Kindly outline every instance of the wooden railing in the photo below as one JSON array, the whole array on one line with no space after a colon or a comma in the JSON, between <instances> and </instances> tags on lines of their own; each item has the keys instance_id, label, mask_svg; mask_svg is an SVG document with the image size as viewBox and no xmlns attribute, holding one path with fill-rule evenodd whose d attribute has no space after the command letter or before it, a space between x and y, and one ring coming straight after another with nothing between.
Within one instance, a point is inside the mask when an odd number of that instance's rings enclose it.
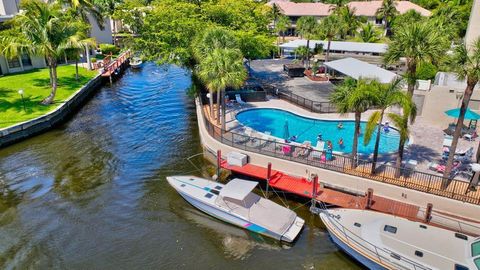
<instances>
[{"instance_id":1,"label":"wooden railing","mask_svg":"<svg viewBox=\"0 0 480 270\"><path fill-rule=\"evenodd\" d=\"M201 99L198 99L202 108L202 116L208 132L212 137L224 144L243 150L292 161L298 163L360 177L389 184L457 200L474 204L480 204L480 191L469 191L469 183L455 179L446 179L441 176L419 171L404 167L398 168L394 166L386 164L381 164L375 168L375 173L371 173L372 161L359 159L356 167L352 157L331 153L328 154L324 151L318 151L313 149L273 140L266 140L230 131L223 130L214 124L206 117ZM442 182L450 182L447 187L443 189Z\"/></svg>"}]
</instances>

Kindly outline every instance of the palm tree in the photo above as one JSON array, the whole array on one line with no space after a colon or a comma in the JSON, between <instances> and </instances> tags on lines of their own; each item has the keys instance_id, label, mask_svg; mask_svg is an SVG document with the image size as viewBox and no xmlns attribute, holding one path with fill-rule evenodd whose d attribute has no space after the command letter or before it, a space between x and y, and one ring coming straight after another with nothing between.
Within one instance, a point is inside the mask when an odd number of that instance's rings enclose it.
<instances>
[{"instance_id":1,"label":"palm tree","mask_svg":"<svg viewBox=\"0 0 480 270\"><path fill-rule=\"evenodd\" d=\"M430 62L443 56L448 46L445 37L429 25L425 23L413 23L400 26L399 27L396 32L393 40L389 45L388 49L384 57L384 61L387 63L392 63L398 61L401 57L405 57L407 66L406 75L408 86L408 93L412 98L416 81L417 65L422 62Z\"/></svg>"},{"instance_id":2,"label":"palm tree","mask_svg":"<svg viewBox=\"0 0 480 270\"><path fill-rule=\"evenodd\" d=\"M469 102L475 87L480 79L480 37L467 47L470 44L464 44L455 48L454 54L452 58L451 65L460 80L466 79L467 83L460 109L460 113L457 122L450 149L450 153L444 174L444 178L449 178L458 141L461 135L465 114L469 104ZM477 161L479 156L480 146L477 152ZM448 183L444 183L445 188Z\"/></svg>"},{"instance_id":3,"label":"palm tree","mask_svg":"<svg viewBox=\"0 0 480 270\"><path fill-rule=\"evenodd\" d=\"M356 9L355 8L351 8L348 6L344 6L340 8L338 8L335 12L336 14L340 19L342 23L342 31L340 31L345 33L341 35L343 36L349 35L353 35L358 28L361 24L360 17L356 16L355 13Z\"/></svg>"},{"instance_id":4,"label":"palm tree","mask_svg":"<svg viewBox=\"0 0 480 270\"><path fill-rule=\"evenodd\" d=\"M309 49L305 46L300 46L296 48L295 47L294 53L299 56L301 60L303 65L305 65L307 59L309 54Z\"/></svg>"},{"instance_id":5,"label":"palm tree","mask_svg":"<svg viewBox=\"0 0 480 270\"><path fill-rule=\"evenodd\" d=\"M247 77L246 71L243 65L243 57L239 49L222 49L216 48L202 60L198 66L198 73L199 77L205 84L207 88L212 92L217 92L217 95L224 97L224 93L222 93L227 88L238 88L242 86ZM222 130L225 130L225 104L223 101L223 107Z\"/></svg>"},{"instance_id":6,"label":"palm tree","mask_svg":"<svg viewBox=\"0 0 480 270\"><path fill-rule=\"evenodd\" d=\"M206 30L203 34L199 35L194 41L193 52L194 56L198 63L200 63L216 49L228 49L237 48L237 43L234 35L229 31L225 29L217 27L215 27ZM213 98L214 88L209 88L210 98L209 100L210 104L210 115L212 119L215 117L214 110L213 102ZM220 93L217 93L217 123L221 122L220 121L220 106L221 98Z\"/></svg>"},{"instance_id":7,"label":"palm tree","mask_svg":"<svg viewBox=\"0 0 480 270\"><path fill-rule=\"evenodd\" d=\"M357 35L360 40L364 42L371 43L375 43L379 41L380 40L380 36L374 25L372 23L368 22L368 23L362 25L360 30L358 31Z\"/></svg>"},{"instance_id":8,"label":"palm tree","mask_svg":"<svg viewBox=\"0 0 480 270\"><path fill-rule=\"evenodd\" d=\"M347 77L343 83L335 87L334 91L330 97L330 101L335 105L340 114L346 114L354 111L355 119L355 125L353 137L352 153L351 154L354 161L352 165L356 168L356 161L358 149L358 136L360 132L361 114L371 108L375 99L374 92L371 91L366 81L361 79L357 81L353 78Z\"/></svg>"},{"instance_id":9,"label":"palm tree","mask_svg":"<svg viewBox=\"0 0 480 270\"><path fill-rule=\"evenodd\" d=\"M381 7L378 9L376 13L377 17L378 17L382 18L385 23L385 35L388 36L390 35L390 23L398 13L396 6L395 0L383 0Z\"/></svg>"},{"instance_id":10,"label":"palm tree","mask_svg":"<svg viewBox=\"0 0 480 270\"><path fill-rule=\"evenodd\" d=\"M74 53L75 55L74 57L75 61L76 75L75 75L77 82L79 79L79 74L78 65L79 55L86 51L90 48L94 48L96 46L96 42L94 38L88 38L87 39L85 35L80 35L75 36L68 40L66 44L65 45L65 49Z\"/></svg>"},{"instance_id":11,"label":"palm tree","mask_svg":"<svg viewBox=\"0 0 480 270\"><path fill-rule=\"evenodd\" d=\"M321 21L320 28L320 30L322 34L327 40L327 47L325 59L325 63L329 61L329 57L331 42L340 32L341 29L340 29L338 25L340 24L338 17L334 14L332 14L327 17ZM325 71L326 73L326 68Z\"/></svg>"},{"instance_id":12,"label":"palm tree","mask_svg":"<svg viewBox=\"0 0 480 270\"><path fill-rule=\"evenodd\" d=\"M71 8L66 11L71 12L74 18L79 18L86 23L90 23L88 16L92 16L95 20L99 28L103 30L105 26L105 21L102 13L100 7L96 4L94 0L48 0L47 2L53 3L56 2L60 3L63 6L67 6Z\"/></svg>"},{"instance_id":13,"label":"palm tree","mask_svg":"<svg viewBox=\"0 0 480 270\"><path fill-rule=\"evenodd\" d=\"M41 104L51 104L55 98L57 87L57 63L60 58L64 56L65 51L69 48L68 44L74 40L80 40L83 34L77 24L68 22L64 17L58 4L52 3L44 3L40 1L28 1L23 3L23 12L13 18L13 24L15 35L6 35L0 38L1 49L0 53L10 58L15 57L23 53L28 53L34 55L40 55L46 58L50 73L50 78L52 89L50 95L43 100Z\"/></svg>"},{"instance_id":14,"label":"palm tree","mask_svg":"<svg viewBox=\"0 0 480 270\"><path fill-rule=\"evenodd\" d=\"M375 172L378 155L381 132L381 128L385 112L388 108L397 105L404 107L412 101L408 95L401 91L402 80L399 78L388 84L382 84L375 80L371 81L366 86L368 90L373 92L375 98L374 105L378 110L373 113L369 118L367 124L364 139L364 143L365 145L369 143L375 130L377 130L371 170L372 175Z\"/></svg>"},{"instance_id":15,"label":"palm tree","mask_svg":"<svg viewBox=\"0 0 480 270\"><path fill-rule=\"evenodd\" d=\"M416 105L412 102L406 102L403 106L402 111L403 112L399 114L395 113L388 113L387 116L392 120L392 124L397 128L399 132L400 138L398 149L396 164L397 168L397 173L400 173L400 167L402 163L404 152L404 146L408 139L410 135L410 125L408 124L409 120L411 125L414 123L417 113Z\"/></svg>"},{"instance_id":16,"label":"palm tree","mask_svg":"<svg viewBox=\"0 0 480 270\"><path fill-rule=\"evenodd\" d=\"M276 25L275 32L279 34L278 35L282 37L282 42L285 42L285 33L291 25L290 19L286 16L282 15L280 17L279 15ZM277 40L277 47L278 45L278 38Z\"/></svg>"},{"instance_id":17,"label":"palm tree","mask_svg":"<svg viewBox=\"0 0 480 270\"><path fill-rule=\"evenodd\" d=\"M318 33L318 23L316 18L312 16L305 16L298 19L296 28L298 32L303 38L307 40L306 48L307 47L308 48L307 59L307 68L309 67L310 57L310 40L314 38Z\"/></svg>"},{"instance_id":18,"label":"palm tree","mask_svg":"<svg viewBox=\"0 0 480 270\"><path fill-rule=\"evenodd\" d=\"M277 28L276 27L277 20L280 15L281 15L281 11L277 4L275 3L273 3L271 7L271 12L270 10L271 17L273 20L273 29Z\"/></svg>"}]
</instances>

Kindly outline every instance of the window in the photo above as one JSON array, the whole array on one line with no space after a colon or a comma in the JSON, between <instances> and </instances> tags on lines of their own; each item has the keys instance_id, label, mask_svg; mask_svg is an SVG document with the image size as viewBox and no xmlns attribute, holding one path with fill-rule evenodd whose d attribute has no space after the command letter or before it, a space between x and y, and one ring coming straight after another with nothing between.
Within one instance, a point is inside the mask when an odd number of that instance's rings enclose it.
<instances>
[{"instance_id":1,"label":"window","mask_svg":"<svg viewBox=\"0 0 480 270\"><path fill-rule=\"evenodd\" d=\"M27 54L22 54L21 58L22 64L24 67L27 66L32 66L32 62L30 56Z\"/></svg>"},{"instance_id":2,"label":"window","mask_svg":"<svg viewBox=\"0 0 480 270\"><path fill-rule=\"evenodd\" d=\"M480 241L476 241L478 242L472 243L472 257L476 257L476 256L480 255Z\"/></svg>"},{"instance_id":3,"label":"window","mask_svg":"<svg viewBox=\"0 0 480 270\"><path fill-rule=\"evenodd\" d=\"M419 227L423 229L427 229L427 226L423 225L419 225Z\"/></svg>"},{"instance_id":4,"label":"window","mask_svg":"<svg viewBox=\"0 0 480 270\"><path fill-rule=\"evenodd\" d=\"M469 268L462 265L455 264L455 268L453 269L458 270L469 270Z\"/></svg>"},{"instance_id":5,"label":"window","mask_svg":"<svg viewBox=\"0 0 480 270\"><path fill-rule=\"evenodd\" d=\"M216 187L215 185L215 189L220 190L222 189L222 187L217 185Z\"/></svg>"},{"instance_id":6,"label":"window","mask_svg":"<svg viewBox=\"0 0 480 270\"><path fill-rule=\"evenodd\" d=\"M355 221L354 226L359 227L361 227L361 224L356 222Z\"/></svg>"},{"instance_id":7,"label":"window","mask_svg":"<svg viewBox=\"0 0 480 270\"><path fill-rule=\"evenodd\" d=\"M475 264L478 270L479 269L480 270L480 258L476 258L474 261ZM468 268L465 269L468 270Z\"/></svg>"},{"instance_id":8,"label":"window","mask_svg":"<svg viewBox=\"0 0 480 270\"><path fill-rule=\"evenodd\" d=\"M187 186L184 184L179 185L182 187L183 187Z\"/></svg>"},{"instance_id":9,"label":"window","mask_svg":"<svg viewBox=\"0 0 480 270\"><path fill-rule=\"evenodd\" d=\"M378 25L383 24L383 18L376 18L375 20L375 24L376 24Z\"/></svg>"},{"instance_id":10,"label":"window","mask_svg":"<svg viewBox=\"0 0 480 270\"><path fill-rule=\"evenodd\" d=\"M423 257L423 252L416 250L415 253L415 255L419 257Z\"/></svg>"},{"instance_id":11,"label":"window","mask_svg":"<svg viewBox=\"0 0 480 270\"><path fill-rule=\"evenodd\" d=\"M207 195L206 193L204 197L208 198L212 198L213 196L213 194L209 193L207 193Z\"/></svg>"},{"instance_id":12,"label":"window","mask_svg":"<svg viewBox=\"0 0 480 270\"><path fill-rule=\"evenodd\" d=\"M384 230L384 231L394 234L397 232L397 228L393 226L387 225L385 225Z\"/></svg>"},{"instance_id":13,"label":"window","mask_svg":"<svg viewBox=\"0 0 480 270\"><path fill-rule=\"evenodd\" d=\"M21 67L20 62L18 57L14 57L14 58L8 60L8 67L11 68L17 68Z\"/></svg>"},{"instance_id":14,"label":"window","mask_svg":"<svg viewBox=\"0 0 480 270\"><path fill-rule=\"evenodd\" d=\"M468 240L468 237L466 235L459 233L455 233L455 237L463 240Z\"/></svg>"}]
</instances>

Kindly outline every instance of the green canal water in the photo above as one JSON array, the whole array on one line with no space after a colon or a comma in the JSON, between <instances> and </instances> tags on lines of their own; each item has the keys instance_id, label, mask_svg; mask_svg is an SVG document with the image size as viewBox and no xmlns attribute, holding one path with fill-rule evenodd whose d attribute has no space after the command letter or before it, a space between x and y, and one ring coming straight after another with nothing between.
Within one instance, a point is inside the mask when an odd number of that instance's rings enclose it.
<instances>
[{"instance_id":1,"label":"green canal water","mask_svg":"<svg viewBox=\"0 0 480 270\"><path fill-rule=\"evenodd\" d=\"M306 226L297 242L288 246L228 225L207 216L192 208L165 182L165 176L185 172L200 174L184 158L201 152L194 105L186 93L191 84L190 72L174 66L159 66L149 63L141 71L128 70L123 77L112 86L105 86L67 123L47 133L0 150L0 269L361 269L358 265L336 248L331 242L318 217L309 214L307 207L301 207L296 210L306 221ZM193 161L206 172L211 165L196 157ZM300 202L288 200L290 207L302 206Z\"/></svg>"}]
</instances>

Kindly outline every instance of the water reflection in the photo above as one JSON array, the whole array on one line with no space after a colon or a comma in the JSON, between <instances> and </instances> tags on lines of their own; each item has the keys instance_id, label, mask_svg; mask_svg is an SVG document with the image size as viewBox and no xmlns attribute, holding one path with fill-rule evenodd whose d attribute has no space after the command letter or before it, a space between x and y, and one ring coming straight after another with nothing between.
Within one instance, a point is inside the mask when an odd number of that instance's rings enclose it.
<instances>
[{"instance_id":1,"label":"water reflection","mask_svg":"<svg viewBox=\"0 0 480 270\"><path fill-rule=\"evenodd\" d=\"M197 212L176 193L164 180L167 175L189 172L200 175L207 171L208 164L201 158L194 159L195 164L203 170L199 173L185 158L201 152L194 103L185 93L191 85L190 72L175 66L158 66L147 62L139 72L127 71L123 78L111 86L105 86L66 124L44 134L0 150L0 269L143 269L147 268L164 269L294 269L327 266L338 269L358 269L358 266L337 250L329 240L325 231L319 227L319 219L309 214L308 209L293 201L288 202L308 222L300 238L293 246L286 246L223 223Z\"/></svg>"}]
</instances>

